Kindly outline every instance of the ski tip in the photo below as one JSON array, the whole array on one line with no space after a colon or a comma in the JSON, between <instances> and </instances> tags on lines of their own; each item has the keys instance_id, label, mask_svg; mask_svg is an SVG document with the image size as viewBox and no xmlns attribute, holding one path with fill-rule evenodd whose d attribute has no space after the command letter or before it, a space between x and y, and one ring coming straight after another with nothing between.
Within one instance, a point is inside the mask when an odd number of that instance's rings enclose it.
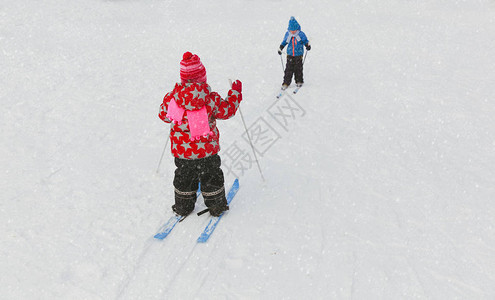
<instances>
[{"instance_id":1,"label":"ski tip","mask_svg":"<svg viewBox=\"0 0 495 300\"><path fill-rule=\"evenodd\" d=\"M209 236L205 235L201 235L197 240L197 243L206 243L207 239L208 241Z\"/></svg>"},{"instance_id":2,"label":"ski tip","mask_svg":"<svg viewBox=\"0 0 495 300\"><path fill-rule=\"evenodd\" d=\"M162 240L168 235L164 234L157 234L153 237L156 239Z\"/></svg>"},{"instance_id":3,"label":"ski tip","mask_svg":"<svg viewBox=\"0 0 495 300\"><path fill-rule=\"evenodd\" d=\"M227 198L233 198L233 197L237 192L239 189L239 180L236 178L232 186L232 187L227 196Z\"/></svg>"}]
</instances>

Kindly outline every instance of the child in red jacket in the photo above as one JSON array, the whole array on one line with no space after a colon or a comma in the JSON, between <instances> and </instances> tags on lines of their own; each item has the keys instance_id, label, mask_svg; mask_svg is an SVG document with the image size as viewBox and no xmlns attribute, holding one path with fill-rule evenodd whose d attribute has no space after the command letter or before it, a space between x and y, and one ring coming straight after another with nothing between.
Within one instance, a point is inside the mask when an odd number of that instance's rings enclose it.
<instances>
[{"instance_id":1,"label":"child in red jacket","mask_svg":"<svg viewBox=\"0 0 495 300\"><path fill-rule=\"evenodd\" d=\"M171 207L175 213L182 216L186 216L194 210L196 199L196 192L200 183L202 195L211 215L218 216L228 209L225 193L223 172L220 167L221 161L218 153L220 149L219 142L219 131L216 125L216 119L224 120L234 116L242 99L242 84L238 79L233 83L226 99L222 99L219 94L213 92L207 82L206 71L198 56L186 51L180 64L180 71L181 83L177 83L172 91L166 94L160 107L159 117L166 123L172 123L170 133L171 151L175 159L176 169L173 183L175 188L175 204Z\"/></svg>"}]
</instances>

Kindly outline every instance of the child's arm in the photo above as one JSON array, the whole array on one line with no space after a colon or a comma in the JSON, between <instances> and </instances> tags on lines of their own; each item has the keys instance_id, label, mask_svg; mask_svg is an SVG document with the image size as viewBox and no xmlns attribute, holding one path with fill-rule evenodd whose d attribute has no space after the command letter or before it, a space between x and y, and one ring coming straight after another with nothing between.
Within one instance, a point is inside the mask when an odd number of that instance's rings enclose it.
<instances>
[{"instance_id":1,"label":"child's arm","mask_svg":"<svg viewBox=\"0 0 495 300\"><path fill-rule=\"evenodd\" d=\"M311 49L311 46L309 41L307 37L304 32L301 31L299 34L300 38L301 36L301 41L304 46L305 46L308 51Z\"/></svg>"},{"instance_id":2,"label":"child's arm","mask_svg":"<svg viewBox=\"0 0 495 300\"><path fill-rule=\"evenodd\" d=\"M238 79L232 84L232 88L229 90L227 98L225 100L221 98L222 97L215 92L212 92L211 95L216 105L217 109L215 113L215 118L225 120L230 118L235 115L236 112L242 99L242 84Z\"/></svg>"},{"instance_id":3,"label":"child's arm","mask_svg":"<svg viewBox=\"0 0 495 300\"><path fill-rule=\"evenodd\" d=\"M279 45L278 54L281 55L282 53L282 51L287 44L288 33L287 31L282 42L280 46Z\"/></svg>"},{"instance_id":4,"label":"child's arm","mask_svg":"<svg viewBox=\"0 0 495 300\"><path fill-rule=\"evenodd\" d=\"M280 49L282 49L288 44L287 40L289 33L288 31L287 31L284 36L283 40L280 46Z\"/></svg>"},{"instance_id":5,"label":"child's arm","mask_svg":"<svg viewBox=\"0 0 495 300\"><path fill-rule=\"evenodd\" d=\"M301 31L299 34L299 35L301 39L302 44L304 45L308 45L309 43L309 41L307 37L304 32Z\"/></svg>"},{"instance_id":6,"label":"child's arm","mask_svg":"<svg viewBox=\"0 0 495 300\"><path fill-rule=\"evenodd\" d=\"M287 39L289 36L289 32L287 31L284 36L284 38L280 44L279 51L278 49L278 54L282 54L282 51L287 44Z\"/></svg>"}]
</instances>

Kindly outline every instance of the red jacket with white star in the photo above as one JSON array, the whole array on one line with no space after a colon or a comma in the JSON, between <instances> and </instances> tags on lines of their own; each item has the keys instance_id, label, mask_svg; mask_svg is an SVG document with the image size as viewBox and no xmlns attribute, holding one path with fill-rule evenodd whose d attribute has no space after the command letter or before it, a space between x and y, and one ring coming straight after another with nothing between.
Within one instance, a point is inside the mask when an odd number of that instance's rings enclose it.
<instances>
[{"instance_id":1,"label":"red jacket with white star","mask_svg":"<svg viewBox=\"0 0 495 300\"><path fill-rule=\"evenodd\" d=\"M160 107L159 118L168 123L172 123L170 132L171 146L171 151L174 157L185 159L198 159L210 156L218 153L220 149L219 142L219 131L216 125L216 120L220 119L224 120L234 116L242 99L242 94L234 89L229 90L227 98L224 100L217 92L212 92L210 86L206 83L177 83L172 91L166 94ZM203 136L198 140L192 140L186 113L185 113L181 123L173 123L166 115L171 100L175 100L178 106L183 109L192 111L200 109L204 106L206 107L211 134L207 136Z\"/></svg>"}]
</instances>

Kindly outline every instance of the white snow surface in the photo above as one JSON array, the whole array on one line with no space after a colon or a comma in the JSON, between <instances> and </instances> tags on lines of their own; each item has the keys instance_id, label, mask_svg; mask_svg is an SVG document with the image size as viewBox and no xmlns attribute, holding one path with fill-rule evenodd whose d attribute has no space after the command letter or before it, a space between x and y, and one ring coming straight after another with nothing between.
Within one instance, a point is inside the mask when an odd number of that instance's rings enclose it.
<instances>
[{"instance_id":1,"label":"white snow surface","mask_svg":"<svg viewBox=\"0 0 495 300\"><path fill-rule=\"evenodd\" d=\"M0 299L495 299L495 5L494 1L424 0L298 1L224 0L214 1L123 1L0 0L0 92L1 106ZM278 135L275 141L255 139L256 146L265 147L258 155L265 182L254 163L239 178L241 187L229 210L206 245L195 242L207 222L207 215L188 217L162 242L151 237L172 213L174 163L168 148L156 173L169 128L156 116L163 97L179 79L179 63L185 51L197 53L204 63L211 88L226 96L229 78L243 80L242 112L248 127L262 120ZM305 60L305 86L294 96L281 99L300 106L282 127L269 112L279 104L274 97L282 82L282 66L277 51L291 15L297 19L313 45ZM229 146L238 146L245 157L254 155L243 137L244 127L239 115L219 123L226 184L230 186L235 176L226 170ZM200 197L196 210L205 207Z\"/></svg>"}]
</instances>

